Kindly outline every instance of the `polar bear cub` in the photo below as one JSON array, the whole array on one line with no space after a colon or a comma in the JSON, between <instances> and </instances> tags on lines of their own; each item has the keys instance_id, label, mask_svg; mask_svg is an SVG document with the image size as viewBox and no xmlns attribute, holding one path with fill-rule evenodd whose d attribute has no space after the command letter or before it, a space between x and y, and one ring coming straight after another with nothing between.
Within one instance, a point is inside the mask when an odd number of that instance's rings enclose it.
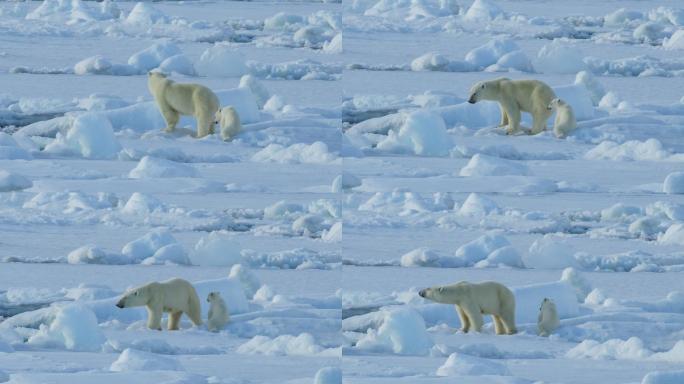
<instances>
[{"instance_id":1,"label":"polar bear cub","mask_svg":"<svg viewBox=\"0 0 684 384\"><path fill-rule=\"evenodd\" d=\"M197 122L197 133L196 137L200 138L205 136L214 132L214 117L220 106L218 97L208 88L200 84L186 83L176 83L168 78L165 74L158 72L150 72L148 75L148 87L156 102L167 125L166 132L174 132L181 115L189 115L194 116Z\"/></svg>"},{"instance_id":2,"label":"polar bear cub","mask_svg":"<svg viewBox=\"0 0 684 384\"><path fill-rule=\"evenodd\" d=\"M449 304L455 304L462 326L461 330L466 333L473 330L480 333L484 322L483 314L492 315L496 334L513 334L517 332L515 324L515 298L512 292L504 285L494 282L471 283L463 281L452 285L432 287L420 290L419 295L424 298L440 303Z\"/></svg>"},{"instance_id":3,"label":"polar bear cub","mask_svg":"<svg viewBox=\"0 0 684 384\"><path fill-rule=\"evenodd\" d=\"M565 138L569 133L575 129L577 125L574 113L572 107L564 101L559 98L555 98L548 104L548 109L551 111L556 111L556 115L554 123L554 133L557 138Z\"/></svg>"},{"instance_id":4,"label":"polar bear cub","mask_svg":"<svg viewBox=\"0 0 684 384\"><path fill-rule=\"evenodd\" d=\"M535 80L513 80L506 78L499 78L493 80L478 82L471 88L468 102L472 104L482 100L498 101L501 109L501 127L507 127L506 133L510 135L515 134L520 130L521 111L531 113L533 120L532 134L537 134L545 130L547 121L553 112L548 109L549 103L556 97L554 91L545 83Z\"/></svg>"},{"instance_id":5,"label":"polar bear cub","mask_svg":"<svg viewBox=\"0 0 684 384\"><path fill-rule=\"evenodd\" d=\"M200 303L199 298L194 287L188 281L178 278L174 278L169 280L161 282L152 282L125 292L116 305L118 308L128 308L133 307L146 306L148 311L148 316L147 327L151 329L161 330L161 320L163 312L169 313L168 324L168 330L178 330L181 316L184 313L188 316L194 325L198 326L202 324Z\"/></svg>"},{"instance_id":6,"label":"polar bear cub","mask_svg":"<svg viewBox=\"0 0 684 384\"><path fill-rule=\"evenodd\" d=\"M555 329L557 329L560 323L555 303L550 298L544 298L540 306L538 318L538 334L545 337L550 335Z\"/></svg>"},{"instance_id":7,"label":"polar bear cub","mask_svg":"<svg viewBox=\"0 0 684 384\"><path fill-rule=\"evenodd\" d=\"M220 109L216 112L215 119L215 123L219 125L221 138L225 141L232 139L236 135L241 131L241 122L238 114L236 110L231 106L227 106Z\"/></svg>"},{"instance_id":8,"label":"polar bear cub","mask_svg":"<svg viewBox=\"0 0 684 384\"><path fill-rule=\"evenodd\" d=\"M210 308L208 312L207 325L209 331L213 332L217 332L222 329L229 322L229 312L225 302L220 295L220 292L212 292L207 296L207 300L210 304Z\"/></svg>"}]
</instances>

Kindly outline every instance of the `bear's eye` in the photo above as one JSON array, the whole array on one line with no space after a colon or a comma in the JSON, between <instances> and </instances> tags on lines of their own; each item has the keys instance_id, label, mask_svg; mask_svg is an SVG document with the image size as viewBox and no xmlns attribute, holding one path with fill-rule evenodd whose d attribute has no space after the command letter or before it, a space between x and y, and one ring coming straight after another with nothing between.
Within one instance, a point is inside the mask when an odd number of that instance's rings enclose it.
<instances>
[{"instance_id":1,"label":"bear's eye","mask_svg":"<svg viewBox=\"0 0 684 384\"><path fill-rule=\"evenodd\" d=\"M441 287L437 290L441 293L442 292L444 288L442 287Z\"/></svg>"},{"instance_id":2,"label":"bear's eye","mask_svg":"<svg viewBox=\"0 0 684 384\"><path fill-rule=\"evenodd\" d=\"M133 294L136 296L140 295L139 294L139 291L137 291Z\"/></svg>"},{"instance_id":3,"label":"bear's eye","mask_svg":"<svg viewBox=\"0 0 684 384\"><path fill-rule=\"evenodd\" d=\"M484 89L486 85L484 84L482 84L481 87L481 89Z\"/></svg>"}]
</instances>

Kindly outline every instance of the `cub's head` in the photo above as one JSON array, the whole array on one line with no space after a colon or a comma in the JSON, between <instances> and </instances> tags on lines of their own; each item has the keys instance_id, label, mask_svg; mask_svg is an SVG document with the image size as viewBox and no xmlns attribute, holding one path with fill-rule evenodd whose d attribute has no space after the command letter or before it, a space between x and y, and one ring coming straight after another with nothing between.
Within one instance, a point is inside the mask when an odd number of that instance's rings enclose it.
<instances>
[{"instance_id":1,"label":"cub's head","mask_svg":"<svg viewBox=\"0 0 684 384\"><path fill-rule=\"evenodd\" d=\"M221 292L215 291L210 293L209 293L206 300L208 301L206 302L213 302L213 301L221 298L220 293Z\"/></svg>"},{"instance_id":2,"label":"cub's head","mask_svg":"<svg viewBox=\"0 0 684 384\"><path fill-rule=\"evenodd\" d=\"M456 284L444 286L437 286L423 289L418 292L419 296L435 302L447 304L455 304L464 294L467 288L468 284L467 282L460 282Z\"/></svg>"},{"instance_id":3,"label":"cub's head","mask_svg":"<svg viewBox=\"0 0 684 384\"><path fill-rule=\"evenodd\" d=\"M553 300L549 298L544 298L542 302L541 303L539 310L542 311L546 308L555 308L555 304Z\"/></svg>"},{"instance_id":4,"label":"cub's head","mask_svg":"<svg viewBox=\"0 0 684 384\"><path fill-rule=\"evenodd\" d=\"M215 124L220 124L220 123L223 118L223 117L227 117L229 120L231 116L235 116L237 115L237 111L231 106L224 106L226 107L219 108L219 109L215 114Z\"/></svg>"},{"instance_id":5,"label":"cub's head","mask_svg":"<svg viewBox=\"0 0 684 384\"><path fill-rule=\"evenodd\" d=\"M479 82L472 86L470 90L468 102L471 104L474 104L482 100L490 100L494 99L498 96L499 90L499 84L501 80L507 80L504 78L492 80Z\"/></svg>"},{"instance_id":6,"label":"cub's head","mask_svg":"<svg viewBox=\"0 0 684 384\"><path fill-rule=\"evenodd\" d=\"M547 107L548 110L553 110L558 107L565 104L565 102L559 98L554 98L549 104Z\"/></svg>"},{"instance_id":7,"label":"cub's head","mask_svg":"<svg viewBox=\"0 0 684 384\"><path fill-rule=\"evenodd\" d=\"M117 303L116 306L120 308L134 307L143 306L147 304L149 300L148 286L144 286L135 288L124 293L123 295Z\"/></svg>"}]
</instances>

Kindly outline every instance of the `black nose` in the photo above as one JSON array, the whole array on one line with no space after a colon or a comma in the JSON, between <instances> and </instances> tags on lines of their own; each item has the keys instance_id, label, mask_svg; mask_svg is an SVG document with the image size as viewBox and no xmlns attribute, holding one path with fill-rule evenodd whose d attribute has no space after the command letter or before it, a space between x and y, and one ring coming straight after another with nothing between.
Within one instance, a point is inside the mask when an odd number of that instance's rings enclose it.
<instances>
[{"instance_id":1,"label":"black nose","mask_svg":"<svg viewBox=\"0 0 684 384\"><path fill-rule=\"evenodd\" d=\"M421 289L418 293L420 297L425 297L426 290L425 289Z\"/></svg>"},{"instance_id":2,"label":"black nose","mask_svg":"<svg viewBox=\"0 0 684 384\"><path fill-rule=\"evenodd\" d=\"M124 307L122 303L118 303L117 302L116 307L121 308L123 308Z\"/></svg>"},{"instance_id":3,"label":"black nose","mask_svg":"<svg viewBox=\"0 0 684 384\"><path fill-rule=\"evenodd\" d=\"M474 98L475 97L471 97L470 99L469 97L468 103L473 104L477 103L476 102Z\"/></svg>"}]
</instances>

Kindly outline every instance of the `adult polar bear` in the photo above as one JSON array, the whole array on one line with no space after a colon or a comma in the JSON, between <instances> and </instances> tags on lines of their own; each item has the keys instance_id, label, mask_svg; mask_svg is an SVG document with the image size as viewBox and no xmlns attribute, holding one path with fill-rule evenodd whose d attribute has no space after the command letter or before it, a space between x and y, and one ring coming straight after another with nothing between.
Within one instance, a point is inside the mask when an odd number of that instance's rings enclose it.
<instances>
[{"instance_id":1,"label":"adult polar bear","mask_svg":"<svg viewBox=\"0 0 684 384\"><path fill-rule=\"evenodd\" d=\"M452 285L432 287L420 290L419 296L442 304L455 304L462 324L462 331L466 333L472 330L480 333L484 322L482 314L491 314L494 320L496 334L513 334L517 332L515 324L515 298L512 292L502 284L494 282L471 283L463 281Z\"/></svg>"},{"instance_id":2,"label":"adult polar bear","mask_svg":"<svg viewBox=\"0 0 684 384\"><path fill-rule=\"evenodd\" d=\"M535 80L513 80L506 78L498 78L493 80L478 82L471 88L468 102L472 104L482 100L499 101L502 113L500 126L508 126L507 134L511 135L517 133L520 129L521 111L530 113L533 118L533 126L530 134L538 134L546 129L546 122L553 113L548 107L552 100L556 98L554 91L545 83Z\"/></svg>"},{"instance_id":3,"label":"adult polar bear","mask_svg":"<svg viewBox=\"0 0 684 384\"><path fill-rule=\"evenodd\" d=\"M174 132L181 115L193 115L197 121L197 138L201 138L214 132L215 116L220 106L219 100L215 93L203 85L191 83L176 83L168 78L165 74L158 72L148 72L148 87L156 102L167 124L166 132Z\"/></svg>"},{"instance_id":4,"label":"adult polar bear","mask_svg":"<svg viewBox=\"0 0 684 384\"><path fill-rule=\"evenodd\" d=\"M146 306L148 313L148 318L147 325L150 329L161 330L161 320L163 312L169 312L168 325L168 330L178 330L181 316L184 312L189 317L195 326L202 325L200 301L195 289L192 284L185 280L178 278L174 278L163 282L155 282L149 283L126 292L117 303L116 307L123 308Z\"/></svg>"}]
</instances>

